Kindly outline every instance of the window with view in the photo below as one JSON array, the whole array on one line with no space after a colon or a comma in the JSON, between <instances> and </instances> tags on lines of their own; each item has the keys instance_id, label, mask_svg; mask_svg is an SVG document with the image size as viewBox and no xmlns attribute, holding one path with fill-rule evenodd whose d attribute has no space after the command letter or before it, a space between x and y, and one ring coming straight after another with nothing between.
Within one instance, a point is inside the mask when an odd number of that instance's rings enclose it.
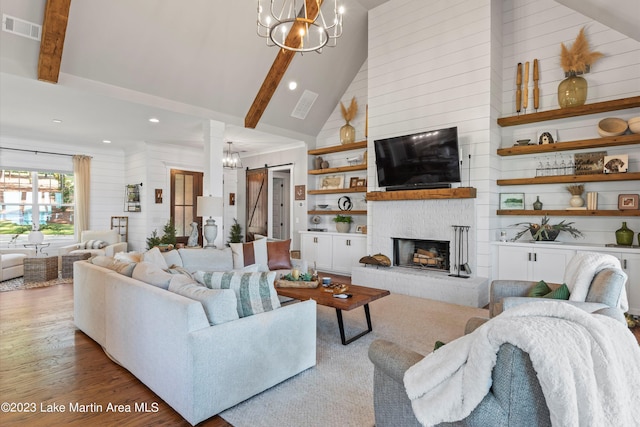
<instances>
[{"instance_id":1,"label":"window with view","mask_svg":"<svg viewBox=\"0 0 640 427\"><path fill-rule=\"evenodd\" d=\"M32 229L39 229L46 236L69 236L74 234L74 177L72 173L14 170L0 170L0 240L15 242L26 238Z\"/></svg>"}]
</instances>

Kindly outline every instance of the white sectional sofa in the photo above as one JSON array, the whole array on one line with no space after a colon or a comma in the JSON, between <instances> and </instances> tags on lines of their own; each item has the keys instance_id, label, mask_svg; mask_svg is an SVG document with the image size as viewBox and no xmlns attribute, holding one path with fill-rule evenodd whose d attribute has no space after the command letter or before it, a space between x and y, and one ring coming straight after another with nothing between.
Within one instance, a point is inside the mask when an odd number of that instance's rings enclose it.
<instances>
[{"instance_id":1,"label":"white sectional sofa","mask_svg":"<svg viewBox=\"0 0 640 427\"><path fill-rule=\"evenodd\" d=\"M18 277L23 276L24 272L24 268L23 264L26 257L35 257L36 253L35 249L9 248L4 249L0 249L0 281L3 281Z\"/></svg>"},{"instance_id":2,"label":"white sectional sofa","mask_svg":"<svg viewBox=\"0 0 640 427\"><path fill-rule=\"evenodd\" d=\"M89 261L74 262L74 321L77 327L101 345L109 357L132 373L189 422L194 425L271 387L315 365L316 361L316 302L311 300L283 306L269 311L212 325L208 313L201 302L164 289L165 279L158 279L163 274L149 274L151 284L145 282L144 267L149 261L137 263L130 277L108 268L93 264ZM185 257L183 268L208 266L213 269L228 266L230 251L185 249L167 255L169 260L182 253ZM169 280L171 289L177 286L192 286L205 293L213 290L186 283L190 280L185 275L175 274ZM236 303L232 289L224 289L233 295L233 309Z\"/></svg>"}]
</instances>

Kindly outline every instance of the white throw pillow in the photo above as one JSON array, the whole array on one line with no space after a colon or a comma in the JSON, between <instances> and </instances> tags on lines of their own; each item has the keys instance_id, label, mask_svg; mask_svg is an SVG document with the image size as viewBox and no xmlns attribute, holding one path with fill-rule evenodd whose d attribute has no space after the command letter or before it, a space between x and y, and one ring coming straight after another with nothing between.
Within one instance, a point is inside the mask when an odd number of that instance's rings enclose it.
<instances>
[{"instance_id":1,"label":"white throw pillow","mask_svg":"<svg viewBox=\"0 0 640 427\"><path fill-rule=\"evenodd\" d=\"M268 266L268 256L267 243L267 239L260 239L253 242L254 251L255 263L264 266Z\"/></svg>"},{"instance_id":2,"label":"white throw pillow","mask_svg":"<svg viewBox=\"0 0 640 427\"><path fill-rule=\"evenodd\" d=\"M178 251L179 250L174 249L173 250L161 253L166 262L168 266L176 265L182 267L184 267L184 265L181 257Z\"/></svg>"},{"instance_id":3,"label":"white throw pillow","mask_svg":"<svg viewBox=\"0 0 640 427\"><path fill-rule=\"evenodd\" d=\"M230 289L210 289L194 282L187 282L188 278L184 276L176 276L171 281L168 290L175 293L197 301L201 302L210 324L211 325L216 325L239 319L237 309L237 299L234 291Z\"/></svg>"},{"instance_id":4,"label":"white throw pillow","mask_svg":"<svg viewBox=\"0 0 640 427\"><path fill-rule=\"evenodd\" d=\"M233 259L233 269L239 269L244 267L244 253L243 251L244 243L230 243L229 245L232 251Z\"/></svg>"},{"instance_id":5,"label":"white throw pillow","mask_svg":"<svg viewBox=\"0 0 640 427\"><path fill-rule=\"evenodd\" d=\"M165 271L153 263L144 261L137 264L133 271L132 278L136 279L148 284L159 287L163 289L168 289L169 284L174 275Z\"/></svg>"},{"instance_id":6,"label":"white throw pillow","mask_svg":"<svg viewBox=\"0 0 640 427\"><path fill-rule=\"evenodd\" d=\"M142 254L138 252L133 251L131 252L119 252L114 254L114 259L119 261L128 262L138 262L142 261Z\"/></svg>"},{"instance_id":7,"label":"white throw pillow","mask_svg":"<svg viewBox=\"0 0 640 427\"><path fill-rule=\"evenodd\" d=\"M198 271L193 275L197 281L212 289L231 289L235 292L237 300L237 309L239 317L244 317L276 309L280 307L280 302L274 286L274 281L276 276L275 272L263 273L219 272L208 272Z\"/></svg>"},{"instance_id":8,"label":"white throw pillow","mask_svg":"<svg viewBox=\"0 0 640 427\"><path fill-rule=\"evenodd\" d=\"M165 270L169 267L162 254L159 249L156 247L151 249L144 253L142 257L142 261L146 262L151 263L159 267L160 269Z\"/></svg>"}]
</instances>

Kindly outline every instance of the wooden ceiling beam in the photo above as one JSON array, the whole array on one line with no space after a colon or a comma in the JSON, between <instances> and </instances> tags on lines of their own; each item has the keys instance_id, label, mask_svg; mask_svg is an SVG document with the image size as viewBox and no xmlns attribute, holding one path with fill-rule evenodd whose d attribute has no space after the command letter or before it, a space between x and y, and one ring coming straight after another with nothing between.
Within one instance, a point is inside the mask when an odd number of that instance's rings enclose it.
<instances>
[{"instance_id":1,"label":"wooden ceiling beam","mask_svg":"<svg viewBox=\"0 0 640 427\"><path fill-rule=\"evenodd\" d=\"M38 80L54 83L58 82L64 43L70 7L71 0L47 0L44 17L38 65Z\"/></svg>"},{"instance_id":2,"label":"wooden ceiling beam","mask_svg":"<svg viewBox=\"0 0 640 427\"><path fill-rule=\"evenodd\" d=\"M249 110L245 118L245 128L255 128L267 107L296 53L295 51L286 50L281 48L278 53ZM299 31L300 24L294 24L286 38L285 45L290 46L299 46L302 40ZM319 12L323 0L306 0L307 11L309 19L315 19ZM299 17L304 16L304 10L300 10Z\"/></svg>"}]
</instances>

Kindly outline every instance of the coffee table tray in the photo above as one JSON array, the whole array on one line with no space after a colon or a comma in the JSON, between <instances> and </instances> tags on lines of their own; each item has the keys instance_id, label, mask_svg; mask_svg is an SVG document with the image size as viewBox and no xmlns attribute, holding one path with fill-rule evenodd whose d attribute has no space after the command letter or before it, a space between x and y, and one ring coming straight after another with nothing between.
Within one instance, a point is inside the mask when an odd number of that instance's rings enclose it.
<instances>
[{"instance_id":1,"label":"coffee table tray","mask_svg":"<svg viewBox=\"0 0 640 427\"><path fill-rule=\"evenodd\" d=\"M319 284L318 280L314 281L295 281L280 279L275 281L276 287L289 288L317 288Z\"/></svg>"}]
</instances>

